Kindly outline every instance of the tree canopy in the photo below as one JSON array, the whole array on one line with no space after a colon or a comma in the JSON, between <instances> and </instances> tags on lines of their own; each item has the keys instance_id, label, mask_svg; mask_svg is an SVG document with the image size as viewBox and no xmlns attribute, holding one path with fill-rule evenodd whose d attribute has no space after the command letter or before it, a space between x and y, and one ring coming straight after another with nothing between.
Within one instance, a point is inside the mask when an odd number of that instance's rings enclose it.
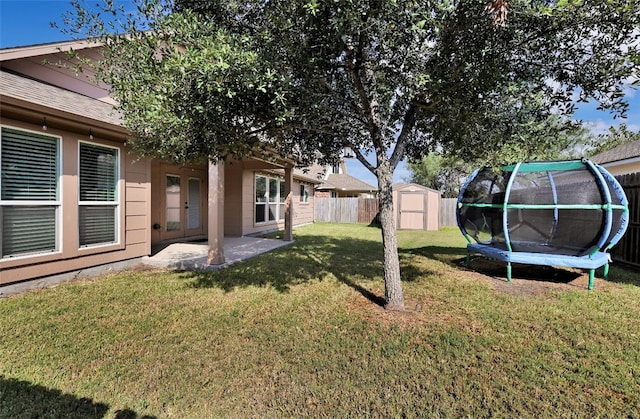
<instances>
[{"instance_id":1,"label":"tree canopy","mask_svg":"<svg viewBox=\"0 0 640 419\"><path fill-rule=\"evenodd\" d=\"M497 27L485 1L387 1L202 1L178 0L174 2L146 1L122 28L129 36L108 35L96 21L101 18L86 11L75 18L88 35L108 38L105 63L100 74L112 88L141 151L184 159L200 156L218 158L241 153L266 142L282 151L306 159L318 149L328 156L347 145L358 151L375 151L376 144L388 152L401 145L393 157L418 157L437 147L471 157L487 155L514 141L544 150L553 138L519 139L551 115L570 114L576 101L594 97L602 105L620 113L626 109L620 82L638 75L638 3L601 1L511 1L507 19ZM116 7L107 1L107 9Z\"/></svg>"},{"instance_id":2,"label":"tree canopy","mask_svg":"<svg viewBox=\"0 0 640 419\"><path fill-rule=\"evenodd\" d=\"M595 139L593 139L588 150L588 154L592 156L614 148L631 142L640 140L640 131L634 131L625 124L622 124L617 127L610 127L607 132L597 135Z\"/></svg>"},{"instance_id":3,"label":"tree canopy","mask_svg":"<svg viewBox=\"0 0 640 419\"><path fill-rule=\"evenodd\" d=\"M461 160L447 156L434 152L430 152L418 160L413 160L408 162L407 167L410 173L406 181L428 187L436 190L440 192L443 198L457 198L459 191L467 177L470 175L475 168L472 164L467 163Z\"/></svg>"},{"instance_id":4,"label":"tree canopy","mask_svg":"<svg viewBox=\"0 0 640 419\"><path fill-rule=\"evenodd\" d=\"M69 29L104 39L106 60L97 67L102 80L109 84L133 136L132 146L141 153L180 161L198 159L216 160L249 154L266 146L305 163L318 157L332 159L347 145L378 180L384 252L385 297L389 306L403 307L391 195L392 174L398 163L406 157L417 159L435 149L462 157L491 161L502 148L543 150L555 142L554 135L540 135L539 125L550 118L570 115L576 100L596 99L602 106L621 113L626 111L621 82L638 79L640 6L637 1L579 0L542 1L512 0L427 1L423 0L211 0L204 2L192 0L141 0L139 10L123 21L124 36L107 32L101 18L78 5L78 14L69 17ZM118 15L111 0L107 2L105 11Z\"/></svg>"},{"instance_id":5,"label":"tree canopy","mask_svg":"<svg viewBox=\"0 0 640 419\"><path fill-rule=\"evenodd\" d=\"M594 139L589 131L579 122L553 115L541 121L526 114L524 120L510 119L513 127L512 134L515 138L505 136L503 145L499 149L484 150L483 154L469 155L463 159L456 153L445 153L441 151L432 151L418 159L413 158L408 161L407 168L410 173L408 181L426 186L440 191L445 198L456 198L467 177L474 169L479 168L489 163L546 160L559 160L583 157L587 149L606 140L602 138ZM543 143L544 147L538 145Z\"/></svg>"}]
</instances>

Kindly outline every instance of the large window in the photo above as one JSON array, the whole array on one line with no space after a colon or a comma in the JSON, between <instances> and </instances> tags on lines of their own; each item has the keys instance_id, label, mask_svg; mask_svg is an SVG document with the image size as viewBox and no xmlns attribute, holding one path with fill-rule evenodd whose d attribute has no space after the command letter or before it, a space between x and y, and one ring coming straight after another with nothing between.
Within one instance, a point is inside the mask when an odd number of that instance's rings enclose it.
<instances>
[{"instance_id":1,"label":"large window","mask_svg":"<svg viewBox=\"0 0 640 419\"><path fill-rule=\"evenodd\" d=\"M109 244L116 243L118 239L118 218L119 200L117 187L118 179L118 163L119 157L118 149L99 145L81 142L79 146L79 243L81 247Z\"/></svg>"},{"instance_id":2,"label":"large window","mask_svg":"<svg viewBox=\"0 0 640 419\"><path fill-rule=\"evenodd\" d=\"M60 194L59 188L60 180L60 142L59 138L2 127L0 144L0 219L2 223L1 238L2 243L0 257L3 258L59 251L57 239L59 226Z\"/></svg>"},{"instance_id":3,"label":"large window","mask_svg":"<svg viewBox=\"0 0 640 419\"><path fill-rule=\"evenodd\" d=\"M284 188L284 180L269 177L261 175L256 175L255 180L255 223L272 222L278 220L284 220L284 209L285 203Z\"/></svg>"}]
</instances>

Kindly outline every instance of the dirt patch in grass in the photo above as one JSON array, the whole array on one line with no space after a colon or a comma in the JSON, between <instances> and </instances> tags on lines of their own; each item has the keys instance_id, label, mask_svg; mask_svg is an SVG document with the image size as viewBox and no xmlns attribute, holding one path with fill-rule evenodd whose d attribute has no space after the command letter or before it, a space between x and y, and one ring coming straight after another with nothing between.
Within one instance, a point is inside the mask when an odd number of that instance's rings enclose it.
<instances>
[{"instance_id":1,"label":"dirt patch in grass","mask_svg":"<svg viewBox=\"0 0 640 419\"><path fill-rule=\"evenodd\" d=\"M487 283L497 292L523 298L541 296L558 292L581 291L588 292L588 273L579 269L553 267L534 265L512 264L512 282L508 282L506 275L506 263L480 256L472 257L471 268L466 267L464 258L455 260L451 263L458 269L458 280ZM369 321L380 324L394 325L403 328L415 327L430 323L458 323L462 329L469 329L468 319L457 321L457 316L450 311L432 310L433 306L440 306L441 302L434 296L427 294L421 294L418 299L405 295L405 311L386 310L379 305L371 304L370 300L359 295L355 296L350 302L348 308L350 312L358 314ZM604 279L596 277L594 291L608 289L610 285ZM368 292L382 298L384 294L383 289L375 287Z\"/></svg>"},{"instance_id":2,"label":"dirt patch in grass","mask_svg":"<svg viewBox=\"0 0 640 419\"><path fill-rule=\"evenodd\" d=\"M405 297L405 311L393 310L387 310L379 305L372 304L371 301L361 295L354 295L348 304L347 310L351 313L357 314L366 320L375 323L391 324L399 326L415 326L424 323L424 311L429 309L432 302L423 300L410 299ZM375 295L384 295L383 290L371 290Z\"/></svg>"}]
</instances>

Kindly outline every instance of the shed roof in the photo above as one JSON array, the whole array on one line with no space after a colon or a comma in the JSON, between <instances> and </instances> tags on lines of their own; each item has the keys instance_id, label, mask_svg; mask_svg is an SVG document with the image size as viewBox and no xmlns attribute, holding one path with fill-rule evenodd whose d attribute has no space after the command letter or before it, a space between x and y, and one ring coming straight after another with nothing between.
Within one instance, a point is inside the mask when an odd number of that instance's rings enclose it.
<instances>
[{"instance_id":1,"label":"shed roof","mask_svg":"<svg viewBox=\"0 0 640 419\"><path fill-rule=\"evenodd\" d=\"M412 191L417 190L434 192L440 195L440 193L438 190L414 183L397 182L392 185L393 190L395 191L408 189Z\"/></svg>"}]
</instances>

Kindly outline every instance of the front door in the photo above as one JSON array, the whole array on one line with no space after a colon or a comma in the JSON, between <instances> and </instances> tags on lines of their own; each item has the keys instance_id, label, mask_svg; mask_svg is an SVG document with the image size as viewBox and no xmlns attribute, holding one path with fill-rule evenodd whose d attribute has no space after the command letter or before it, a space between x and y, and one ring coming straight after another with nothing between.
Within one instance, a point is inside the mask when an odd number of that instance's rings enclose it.
<instances>
[{"instance_id":1,"label":"front door","mask_svg":"<svg viewBox=\"0 0 640 419\"><path fill-rule=\"evenodd\" d=\"M164 182L163 204L164 226L162 240L172 240L191 237L204 236L206 229L205 220L207 209L205 196L205 172L201 170L186 168L167 167L163 170Z\"/></svg>"}]
</instances>

